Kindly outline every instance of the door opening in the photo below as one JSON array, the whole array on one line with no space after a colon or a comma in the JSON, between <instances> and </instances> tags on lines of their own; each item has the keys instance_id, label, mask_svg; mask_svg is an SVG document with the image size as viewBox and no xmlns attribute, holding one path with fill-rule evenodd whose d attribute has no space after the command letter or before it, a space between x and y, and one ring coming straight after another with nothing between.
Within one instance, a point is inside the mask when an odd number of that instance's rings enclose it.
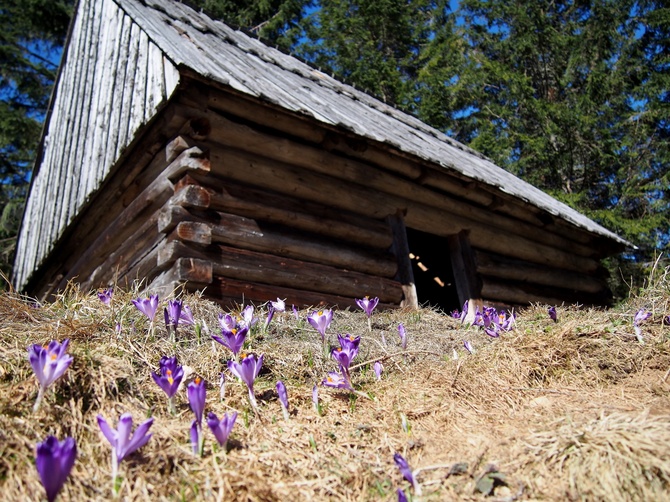
<instances>
[{"instance_id":1,"label":"door opening","mask_svg":"<svg viewBox=\"0 0 670 502\"><path fill-rule=\"evenodd\" d=\"M449 242L446 238L413 229L406 229L414 278L419 304L423 306L427 305L439 309L445 313L449 313L460 308L458 295L451 263Z\"/></svg>"}]
</instances>

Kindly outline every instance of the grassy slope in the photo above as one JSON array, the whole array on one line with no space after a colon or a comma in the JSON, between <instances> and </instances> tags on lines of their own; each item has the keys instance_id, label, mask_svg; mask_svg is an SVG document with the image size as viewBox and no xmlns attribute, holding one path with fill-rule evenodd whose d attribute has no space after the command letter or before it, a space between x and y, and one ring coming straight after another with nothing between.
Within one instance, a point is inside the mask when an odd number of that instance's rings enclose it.
<instances>
[{"instance_id":1,"label":"grassy slope","mask_svg":"<svg viewBox=\"0 0 670 502\"><path fill-rule=\"evenodd\" d=\"M320 338L308 324L287 313L276 316L268 333L253 332L250 350L265 354L266 362L255 388L261 411L258 417L250 411L244 387L229 376L224 401L219 398L218 380L228 355L206 339L199 344L192 327L182 328L176 347L167 341L163 325L149 336L146 322L130 303L132 292L116 292L111 308L101 304L94 294L83 294L73 288L53 303L37 308L11 294L0 295L0 489L5 500L37 500L45 497L34 466L34 446L49 434L75 437L80 453L59 500L105 500L111 493L109 446L100 435L95 418L99 412L115 424L120 414L129 410L137 422L153 414L152 441L122 463L122 498L132 500L395 500L396 487L412 492L393 462L393 452L401 452L417 472L425 500L484 500L474 487L485 472L502 472L508 486L496 486L493 500L596 500L658 500L670 498L670 329L662 320L670 311L670 279L667 273L642 295L611 311L559 308L559 323L550 322L544 306L531 307L519 314L516 330L496 340L434 311L374 313L371 334L362 312L336 312L330 334L345 332L363 336L357 363L385 356L383 379L378 383L368 365L353 371L354 384L373 400L319 387L324 413L318 416L311 403L312 389L336 363L322 357ZM150 377L162 355L178 355L180 362L209 381L206 412L240 411L227 452L216 447L208 430L203 458L193 457L189 443L190 411L184 390L177 395L178 416L168 414L165 397ZM27 359L27 345L70 338L74 364L47 394L37 414L31 413L38 387ZM194 295L183 299L210 328L216 328L219 307ZM292 414L289 423L283 420L274 387L279 378L287 384ZM642 306L655 314L643 324L644 345L633 337L632 316ZM409 335L408 354L399 356L397 323L404 322ZM468 339L477 351L469 356L462 347ZM116 320L124 327L120 338L114 331ZM451 468L460 463L468 464L463 473Z\"/></svg>"}]
</instances>

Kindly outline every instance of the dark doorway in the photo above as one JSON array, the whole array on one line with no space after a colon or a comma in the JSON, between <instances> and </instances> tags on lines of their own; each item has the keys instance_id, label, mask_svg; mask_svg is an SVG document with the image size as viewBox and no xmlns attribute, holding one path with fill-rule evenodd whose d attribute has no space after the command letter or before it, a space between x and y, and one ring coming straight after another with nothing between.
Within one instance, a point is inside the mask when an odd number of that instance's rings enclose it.
<instances>
[{"instance_id":1,"label":"dark doorway","mask_svg":"<svg viewBox=\"0 0 670 502\"><path fill-rule=\"evenodd\" d=\"M460 308L458 296L453 273L448 242L446 238L408 228L406 229L411 261L419 304L423 306L427 305L438 308L447 314Z\"/></svg>"}]
</instances>

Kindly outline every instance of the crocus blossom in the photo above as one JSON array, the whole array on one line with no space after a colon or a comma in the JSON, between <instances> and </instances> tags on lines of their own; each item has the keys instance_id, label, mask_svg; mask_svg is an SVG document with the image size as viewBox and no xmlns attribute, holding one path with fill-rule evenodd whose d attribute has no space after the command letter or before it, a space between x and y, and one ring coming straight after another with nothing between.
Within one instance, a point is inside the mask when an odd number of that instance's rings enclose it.
<instances>
[{"instance_id":1,"label":"crocus blossom","mask_svg":"<svg viewBox=\"0 0 670 502\"><path fill-rule=\"evenodd\" d=\"M191 308L187 305L182 305L178 323L182 325L194 325L196 324Z\"/></svg>"},{"instance_id":2,"label":"crocus blossom","mask_svg":"<svg viewBox=\"0 0 670 502\"><path fill-rule=\"evenodd\" d=\"M45 441L37 445L35 463L42 484L45 490L48 502L53 502L66 481L70 473L75 461L77 453L76 444L74 438L68 437L60 442L55 436L48 436Z\"/></svg>"},{"instance_id":3,"label":"crocus blossom","mask_svg":"<svg viewBox=\"0 0 670 502\"><path fill-rule=\"evenodd\" d=\"M201 424L202 422L206 398L206 382L198 376L187 385L187 394L190 407L193 412L198 423Z\"/></svg>"},{"instance_id":4,"label":"crocus blossom","mask_svg":"<svg viewBox=\"0 0 670 502\"><path fill-rule=\"evenodd\" d=\"M176 413L173 399L178 389L184 374L182 366L177 363L177 357L171 357L163 356L159 363L159 372L152 372L152 377L156 383L167 395L169 402L169 409L172 414Z\"/></svg>"},{"instance_id":5,"label":"crocus blossom","mask_svg":"<svg viewBox=\"0 0 670 502\"><path fill-rule=\"evenodd\" d=\"M221 447L225 447L229 436L235 423L237 416L237 412L233 412L230 414L226 414L219 420L216 414L210 412L207 417L207 424Z\"/></svg>"},{"instance_id":6,"label":"crocus blossom","mask_svg":"<svg viewBox=\"0 0 670 502\"><path fill-rule=\"evenodd\" d=\"M219 314L218 319L220 325L222 329L230 331L239 327L237 320L230 314Z\"/></svg>"},{"instance_id":7,"label":"crocus blossom","mask_svg":"<svg viewBox=\"0 0 670 502\"><path fill-rule=\"evenodd\" d=\"M251 404L254 409L257 409L257 404L253 389L254 382L259 373L263 363L263 354L258 357L254 354L249 354L239 363L235 361L228 361L228 368L230 371L247 385L249 392L249 399Z\"/></svg>"},{"instance_id":8,"label":"crocus blossom","mask_svg":"<svg viewBox=\"0 0 670 502\"><path fill-rule=\"evenodd\" d=\"M299 313L297 307L294 305L292 305L292 309L294 316L296 320L299 320Z\"/></svg>"},{"instance_id":9,"label":"crocus blossom","mask_svg":"<svg viewBox=\"0 0 670 502\"><path fill-rule=\"evenodd\" d=\"M69 339L66 339L61 343L53 339L49 344L44 346L37 344L32 345L28 347L29 356L29 360L40 386L35 404L33 410L37 411L46 390L54 381L61 377L73 361L73 357L66 353L69 343Z\"/></svg>"},{"instance_id":10,"label":"crocus blossom","mask_svg":"<svg viewBox=\"0 0 670 502\"><path fill-rule=\"evenodd\" d=\"M634 329L636 337L640 343L644 342L641 329L639 326L640 323L651 317L652 314L644 309L641 309L636 312L634 319Z\"/></svg>"},{"instance_id":11,"label":"crocus blossom","mask_svg":"<svg viewBox=\"0 0 670 502\"><path fill-rule=\"evenodd\" d=\"M357 305L365 312L368 318L371 317L373 311L377 305L379 301L377 297L370 299L369 295L364 297L365 298L355 300Z\"/></svg>"},{"instance_id":12,"label":"crocus blossom","mask_svg":"<svg viewBox=\"0 0 670 502\"><path fill-rule=\"evenodd\" d=\"M279 401L281 405L285 421L289 419L288 406L288 397L286 387L282 381L278 381L276 384L276 388L278 395Z\"/></svg>"},{"instance_id":13,"label":"crocus blossom","mask_svg":"<svg viewBox=\"0 0 670 502\"><path fill-rule=\"evenodd\" d=\"M399 488L397 490L397 498L398 502L407 502L408 499L407 498L403 490Z\"/></svg>"},{"instance_id":14,"label":"crocus blossom","mask_svg":"<svg viewBox=\"0 0 670 502\"><path fill-rule=\"evenodd\" d=\"M167 330L171 340L174 341L176 338L177 330L181 316L182 308L183 305L181 300L168 300L168 305L164 310L164 317Z\"/></svg>"},{"instance_id":15,"label":"crocus blossom","mask_svg":"<svg viewBox=\"0 0 670 502\"><path fill-rule=\"evenodd\" d=\"M254 317L254 308L252 305L248 305L243 309L242 314L242 321L247 328L251 329L251 327L258 321L258 317Z\"/></svg>"},{"instance_id":16,"label":"crocus blossom","mask_svg":"<svg viewBox=\"0 0 670 502\"><path fill-rule=\"evenodd\" d=\"M101 302L106 305L110 305L113 295L113 288L108 288L101 291L100 290L97 294L98 297Z\"/></svg>"},{"instance_id":17,"label":"crocus blossom","mask_svg":"<svg viewBox=\"0 0 670 502\"><path fill-rule=\"evenodd\" d=\"M329 372L327 377L321 382L323 386L335 388L340 389L353 390L353 389L348 379L343 374L336 372Z\"/></svg>"},{"instance_id":18,"label":"crocus blossom","mask_svg":"<svg viewBox=\"0 0 670 502\"><path fill-rule=\"evenodd\" d=\"M275 312L284 312L286 308L285 301L278 298L276 302L272 301L268 302L268 313L265 325L265 329L268 328L274 316Z\"/></svg>"},{"instance_id":19,"label":"crocus blossom","mask_svg":"<svg viewBox=\"0 0 670 502\"><path fill-rule=\"evenodd\" d=\"M381 375L383 370L383 366L380 361L376 361L373 366L373 369L376 376L377 380L381 381Z\"/></svg>"},{"instance_id":20,"label":"crocus blossom","mask_svg":"<svg viewBox=\"0 0 670 502\"><path fill-rule=\"evenodd\" d=\"M235 327L229 330L225 329L222 329L222 336L214 335L210 336L216 341L233 352L236 357L243 347L248 331L247 325L240 328Z\"/></svg>"},{"instance_id":21,"label":"crocus blossom","mask_svg":"<svg viewBox=\"0 0 670 502\"><path fill-rule=\"evenodd\" d=\"M318 394L318 387L316 384L313 386L312 395L312 400L313 406L318 415L319 413L320 415L320 410Z\"/></svg>"},{"instance_id":22,"label":"crocus blossom","mask_svg":"<svg viewBox=\"0 0 670 502\"><path fill-rule=\"evenodd\" d=\"M97 416L98 425L101 431L112 447L112 475L113 489L116 494L116 482L119 464L128 456L146 444L152 436L152 434L147 434L154 420L152 417L138 426L134 434L132 433L133 421L131 413L125 413L120 416L117 429L112 429L102 415Z\"/></svg>"},{"instance_id":23,"label":"crocus blossom","mask_svg":"<svg viewBox=\"0 0 670 502\"><path fill-rule=\"evenodd\" d=\"M157 311L159 298L157 294L156 295L152 295L148 298L138 298L134 300L131 300L135 307L146 316L148 317L151 322L153 322Z\"/></svg>"},{"instance_id":24,"label":"crocus blossom","mask_svg":"<svg viewBox=\"0 0 670 502\"><path fill-rule=\"evenodd\" d=\"M471 354L472 354L476 351L475 350L469 341L464 341L463 344L464 344L464 348Z\"/></svg>"},{"instance_id":25,"label":"crocus blossom","mask_svg":"<svg viewBox=\"0 0 670 502\"><path fill-rule=\"evenodd\" d=\"M359 307L363 309L367 316L368 328L370 332L372 331L371 318L372 313L379 301L377 297L370 299L367 295L362 299L355 299L356 303Z\"/></svg>"},{"instance_id":26,"label":"crocus blossom","mask_svg":"<svg viewBox=\"0 0 670 502\"><path fill-rule=\"evenodd\" d=\"M401 322L398 326L398 332L400 339L400 343L403 350L405 350L407 346L407 334L404 326Z\"/></svg>"},{"instance_id":27,"label":"crocus blossom","mask_svg":"<svg viewBox=\"0 0 670 502\"><path fill-rule=\"evenodd\" d=\"M394 455L394 461L405 479L411 483L414 489L417 496L421 496L421 488L414 474L407 461L400 454L396 452Z\"/></svg>"},{"instance_id":28,"label":"crocus blossom","mask_svg":"<svg viewBox=\"0 0 670 502\"><path fill-rule=\"evenodd\" d=\"M314 327L321 336L323 342L325 342L326 332L331 322L333 317L333 313L331 309L323 311L315 311L307 317L307 321Z\"/></svg>"},{"instance_id":29,"label":"crocus blossom","mask_svg":"<svg viewBox=\"0 0 670 502\"><path fill-rule=\"evenodd\" d=\"M206 384L204 380L197 376L193 381L188 384L187 389L188 400L192 411L194 412L195 418L192 423L190 434L193 451L196 456L201 456L204 448L204 436L202 432L202 422L206 398Z\"/></svg>"},{"instance_id":30,"label":"crocus blossom","mask_svg":"<svg viewBox=\"0 0 670 502\"><path fill-rule=\"evenodd\" d=\"M557 322L557 311L555 306L551 306L547 309L549 317L552 321Z\"/></svg>"}]
</instances>

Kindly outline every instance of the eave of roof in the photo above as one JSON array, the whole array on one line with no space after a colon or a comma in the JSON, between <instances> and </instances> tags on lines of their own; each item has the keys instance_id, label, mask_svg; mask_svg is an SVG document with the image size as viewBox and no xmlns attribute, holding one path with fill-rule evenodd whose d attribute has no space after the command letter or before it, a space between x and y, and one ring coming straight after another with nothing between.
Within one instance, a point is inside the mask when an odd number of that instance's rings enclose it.
<instances>
[{"instance_id":1,"label":"eave of roof","mask_svg":"<svg viewBox=\"0 0 670 502\"><path fill-rule=\"evenodd\" d=\"M365 138L389 145L425 161L457 172L464 176L488 185L545 211L554 216L611 241L619 247L633 248L632 244L561 202L496 165L484 156L415 118L321 72L300 61L245 34L173 0L115 0L144 30L176 66L184 66L206 78L245 94L273 104L294 113L309 117L324 124L345 129Z\"/></svg>"}]
</instances>

